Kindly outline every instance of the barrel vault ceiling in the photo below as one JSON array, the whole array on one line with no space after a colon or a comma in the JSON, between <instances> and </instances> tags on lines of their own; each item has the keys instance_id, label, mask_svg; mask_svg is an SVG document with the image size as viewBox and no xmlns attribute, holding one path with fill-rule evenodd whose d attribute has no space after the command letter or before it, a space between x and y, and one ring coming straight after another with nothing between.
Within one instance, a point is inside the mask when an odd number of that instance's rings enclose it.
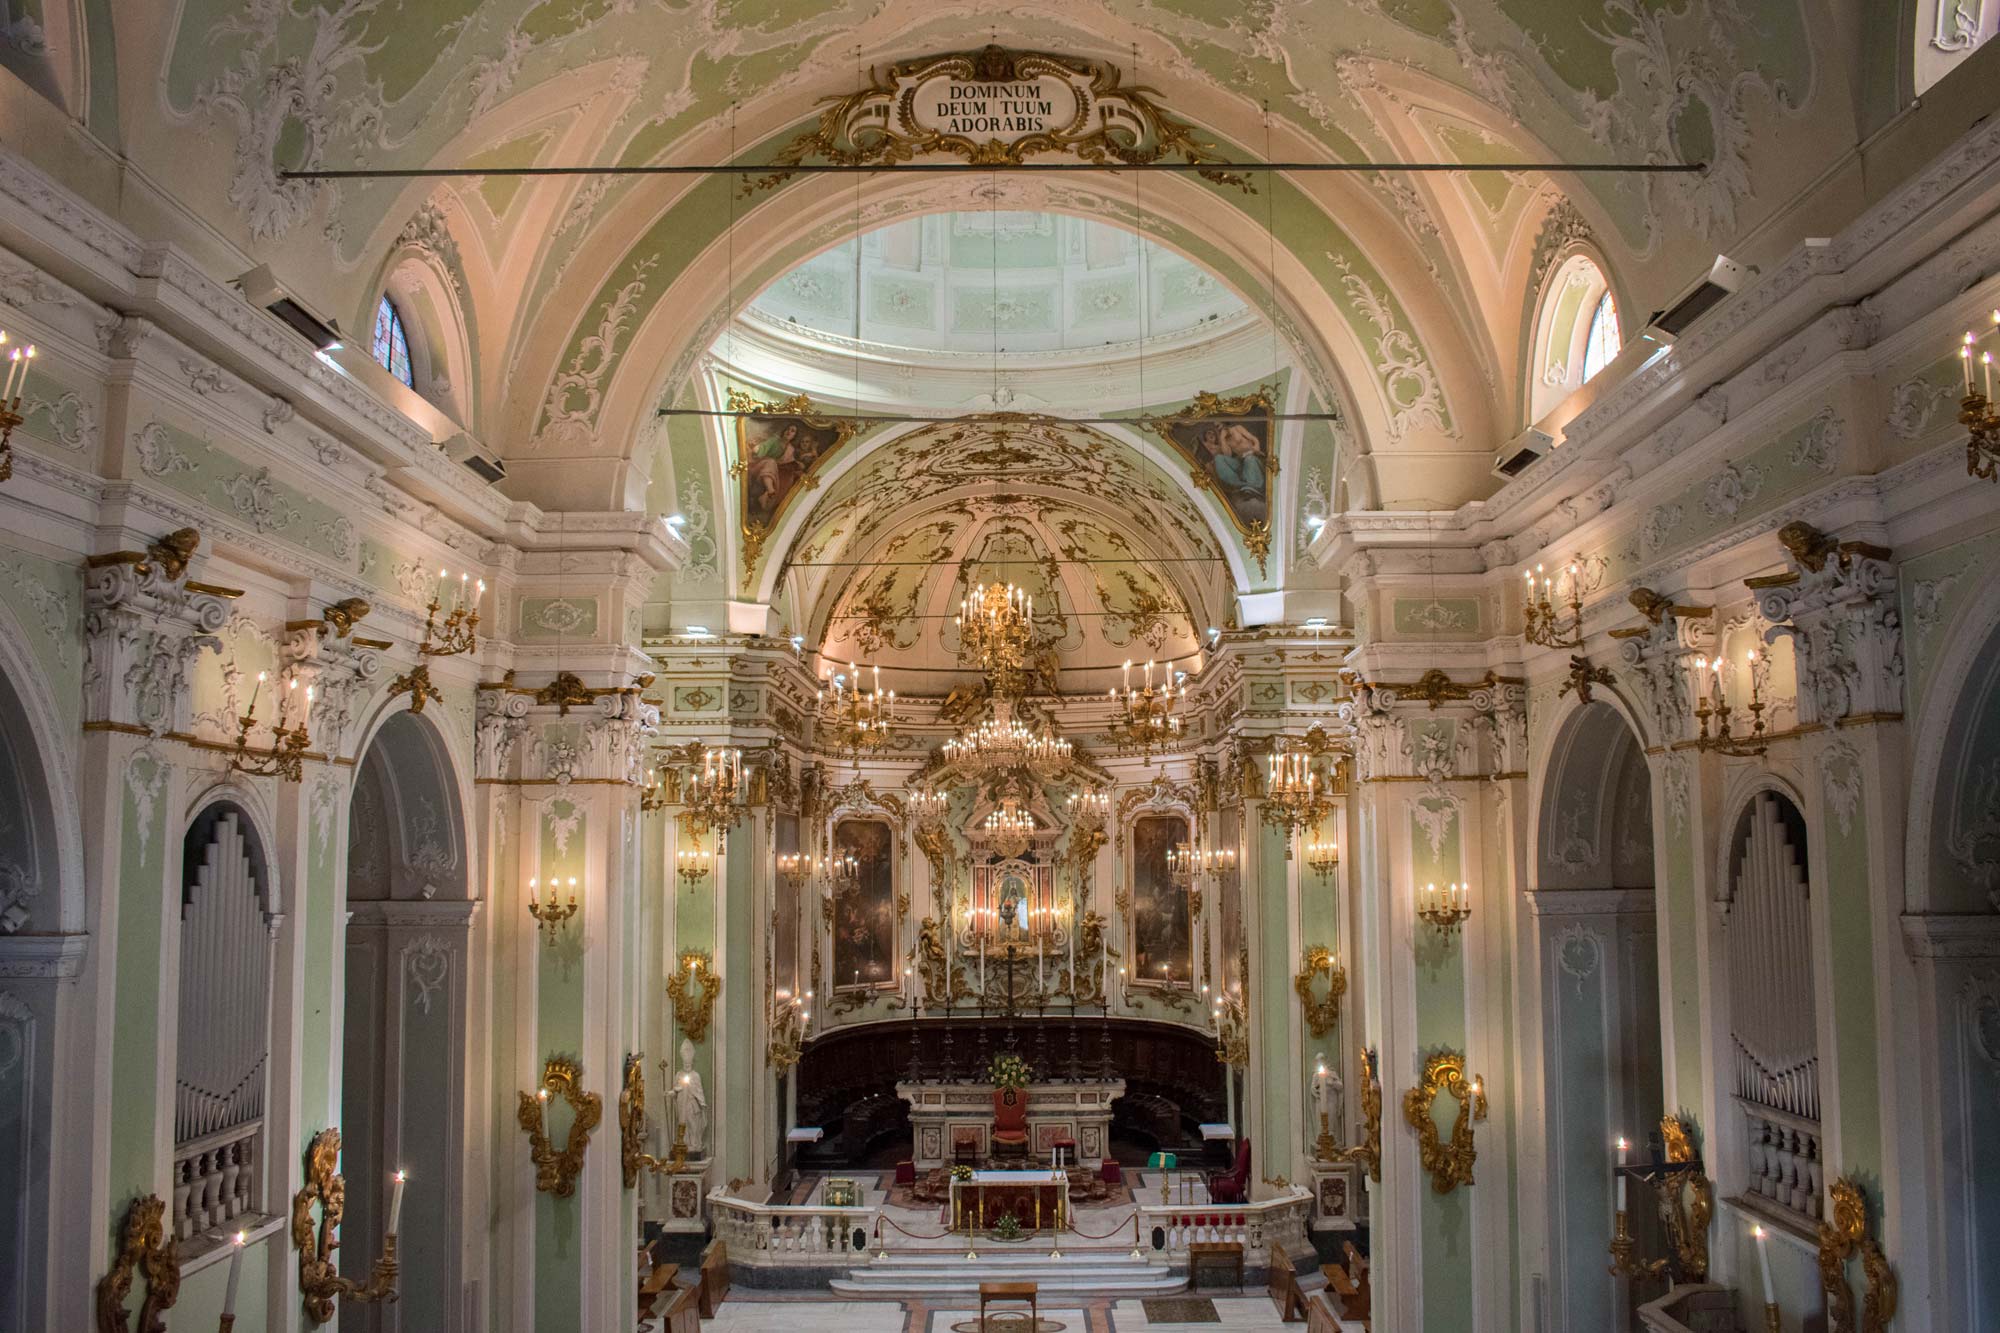
<instances>
[{"instance_id":1,"label":"barrel vault ceiling","mask_svg":"<svg viewBox=\"0 0 2000 1333\"><path fill-rule=\"evenodd\" d=\"M682 393L727 317L796 264L897 217L984 208L1083 214L1139 230L1197 263L1283 332L1321 402L1344 413L1345 444L1368 472L1348 493L1386 507L1453 505L1491 490L1491 450L1523 425L1528 302L1559 254L1586 240L1607 262L1629 326L1680 288L1723 245L1757 226L1855 140L1854 39L1818 0L1067 0L1024 0L1003 8L944 0L191 0L173 6L41 0L48 42L5 58L201 225L187 244L217 265L264 263L348 328L361 327L382 287L415 267L429 273L459 417L512 468L515 493L568 506L620 507L644 495L652 410ZM1706 160L1702 177L1289 175L1249 195L1189 178L808 178L746 197L724 178L458 179L321 184L279 180L278 167L684 163L767 156L809 125L820 100L860 86L869 67L992 41L1110 61L1226 153L1282 160Z\"/></svg>"}]
</instances>

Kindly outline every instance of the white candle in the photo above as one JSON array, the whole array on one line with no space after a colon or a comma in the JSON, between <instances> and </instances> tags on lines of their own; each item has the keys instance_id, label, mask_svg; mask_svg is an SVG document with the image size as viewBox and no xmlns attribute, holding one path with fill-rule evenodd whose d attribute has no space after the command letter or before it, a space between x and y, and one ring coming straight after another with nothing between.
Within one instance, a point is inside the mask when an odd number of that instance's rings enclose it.
<instances>
[{"instance_id":1,"label":"white candle","mask_svg":"<svg viewBox=\"0 0 2000 1333\"><path fill-rule=\"evenodd\" d=\"M399 1234L399 1222L408 1172L399 1169L392 1177L392 1182L386 1234L394 1236Z\"/></svg>"},{"instance_id":2,"label":"white candle","mask_svg":"<svg viewBox=\"0 0 2000 1333\"><path fill-rule=\"evenodd\" d=\"M247 1241L247 1233L240 1231L234 1237L230 1262L227 1272L225 1293L222 1316L234 1318L242 1260Z\"/></svg>"},{"instance_id":3,"label":"white candle","mask_svg":"<svg viewBox=\"0 0 2000 1333\"><path fill-rule=\"evenodd\" d=\"M260 671L257 676L247 711L248 715L254 717L256 702L262 686L266 678L266 673Z\"/></svg>"},{"instance_id":4,"label":"white candle","mask_svg":"<svg viewBox=\"0 0 2000 1333\"><path fill-rule=\"evenodd\" d=\"M1768 1254L1768 1234L1761 1225L1754 1225L1753 1229L1759 1260L1765 1305L1776 1304Z\"/></svg>"},{"instance_id":5,"label":"white candle","mask_svg":"<svg viewBox=\"0 0 2000 1333\"><path fill-rule=\"evenodd\" d=\"M1627 1182L1623 1173L1615 1174L1616 1204L1617 1212L1625 1212L1627 1208ZM1618 1166L1622 1168L1627 1164L1628 1142L1622 1135L1616 1142Z\"/></svg>"},{"instance_id":6,"label":"white candle","mask_svg":"<svg viewBox=\"0 0 2000 1333\"><path fill-rule=\"evenodd\" d=\"M1972 356L1971 345L1972 335L1967 334L1965 343L1961 347L1959 353L1962 365L1965 395L1970 396L1972 389Z\"/></svg>"}]
</instances>

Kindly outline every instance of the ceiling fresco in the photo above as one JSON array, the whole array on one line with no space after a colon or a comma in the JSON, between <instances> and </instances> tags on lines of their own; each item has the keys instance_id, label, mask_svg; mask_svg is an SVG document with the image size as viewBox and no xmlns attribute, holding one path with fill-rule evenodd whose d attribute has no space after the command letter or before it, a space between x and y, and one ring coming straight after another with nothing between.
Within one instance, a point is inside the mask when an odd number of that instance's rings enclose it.
<instances>
[{"instance_id":1,"label":"ceiling fresco","mask_svg":"<svg viewBox=\"0 0 2000 1333\"><path fill-rule=\"evenodd\" d=\"M956 611L969 586L997 578L1023 586L1035 597L1037 641L1046 655L1043 670L1063 673L1066 688L1077 689L1074 673L1114 668L1127 658L1190 658L1208 626L1227 619L1232 561L1186 489L1131 443L1089 427L1030 420L959 423L913 429L881 445L832 483L804 520L782 569L786 604L804 609L797 630L831 659L865 661L912 673L902 688L929 693L957 670Z\"/></svg>"}]
</instances>

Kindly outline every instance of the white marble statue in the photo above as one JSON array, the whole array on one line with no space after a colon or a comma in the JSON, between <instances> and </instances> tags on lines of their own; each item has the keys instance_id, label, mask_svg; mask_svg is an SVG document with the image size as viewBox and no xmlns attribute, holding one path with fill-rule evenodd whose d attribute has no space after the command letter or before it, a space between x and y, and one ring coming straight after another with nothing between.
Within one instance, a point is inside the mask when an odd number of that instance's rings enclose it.
<instances>
[{"instance_id":1,"label":"white marble statue","mask_svg":"<svg viewBox=\"0 0 2000 1333\"><path fill-rule=\"evenodd\" d=\"M1344 1082L1334 1067L1328 1063L1322 1054L1315 1057L1314 1088L1315 1105L1320 1117L1320 1132L1330 1133L1337 1138L1343 1133L1342 1115L1344 1108Z\"/></svg>"},{"instance_id":2,"label":"white marble statue","mask_svg":"<svg viewBox=\"0 0 2000 1333\"><path fill-rule=\"evenodd\" d=\"M689 1158L696 1159L704 1156L708 1122L707 1098L701 1077L694 1067L694 1047L692 1041L684 1039L680 1047L681 1067L675 1076L672 1094L676 1126L685 1128L684 1142Z\"/></svg>"}]
</instances>

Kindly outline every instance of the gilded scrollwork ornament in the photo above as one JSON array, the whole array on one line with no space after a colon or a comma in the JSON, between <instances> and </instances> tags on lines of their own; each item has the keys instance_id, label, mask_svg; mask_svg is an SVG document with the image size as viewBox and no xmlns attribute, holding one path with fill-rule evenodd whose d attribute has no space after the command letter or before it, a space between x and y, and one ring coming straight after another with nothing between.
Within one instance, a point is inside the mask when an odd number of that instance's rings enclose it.
<instances>
[{"instance_id":1,"label":"gilded scrollwork ornament","mask_svg":"<svg viewBox=\"0 0 2000 1333\"><path fill-rule=\"evenodd\" d=\"M618 1104L618 1117L621 1139L621 1173L625 1189L635 1188L641 1171L648 1163L649 1156L644 1150L644 1136L647 1128L646 1093L643 1055L635 1053L627 1055L624 1077Z\"/></svg>"},{"instance_id":2,"label":"gilded scrollwork ornament","mask_svg":"<svg viewBox=\"0 0 2000 1333\"><path fill-rule=\"evenodd\" d=\"M676 972L668 978L667 987L677 1026L688 1039L699 1044L705 1041L722 983L709 954L699 950L688 950L681 954Z\"/></svg>"},{"instance_id":3,"label":"gilded scrollwork ornament","mask_svg":"<svg viewBox=\"0 0 2000 1333\"><path fill-rule=\"evenodd\" d=\"M163 1222L165 1203L158 1195L148 1195L132 1200L121 1229L119 1249L112 1267L96 1286L95 1315L97 1333L130 1333L130 1316L125 1307L136 1277L144 1275L147 1293L138 1313L137 1333L166 1333L167 1326L162 1314L178 1300L181 1277L176 1242L166 1234Z\"/></svg>"},{"instance_id":4,"label":"gilded scrollwork ornament","mask_svg":"<svg viewBox=\"0 0 2000 1333\"><path fill-rule=\"evenodd\" d=\"M1306 1023L1312 1036L1321 1037L1333 1031L1339 1020L1342 998L1347 987L1347 976L1330 951L1323 946L1314 945L1303 951L1299 970L1294 979L1294 988L1299 998ZM1328 979L1325 998L1316 998L1314 992L1316 979L1323 974Z\"/></svg>"},{"instance_id":5,"label":"gilded scrollwork ornament","mask_svg":"<svg viewBox=\"0 0 2000 1333\"><path fill-rule=\"evenodd\" d=\"M1360 1052L1360 1066L1362 1074L1361 1100L1364 1126L1361 1142L1353 1146L1336 1150L1335 1160L1357 1162L1364 1166L1373 1182L1381 1183L1381 1142L1383 1099L1376 1052L1364 1046Z\"/></svg>"},{"instance_id":6,"label":"gilded scrollwork ornament","mask_svg":"<svg viewBox=\"0 0 2000 1333\"><path fill-rule=\"evenodd\" d=\"M601 1096L582 1089L580 1063L564 1057L553 1057L546 1062L540 1088L534 1093L518 1093L517 1123L529 1136L529 1157L536 1171L536 1190L562 1198L573 1196L592 1134L601 1120L602 1108ZM555 1149L546 1132L546 1106L552 1096L561 1098L572 1108L573 1118L562 1150Z\"/></svg>"},{"instance_id":7,"label":"gilded scrollwork ornament","mask_svg":"<svg viewBox=\"0 0 2000 1333\"><path fill-rule=\"evenodd\" d=\"M366 1284L341 1276L336 1253L344 1214L345 1178L336 1171L341 1147L340 1129L326 1128L314 1136L305 1154L305 1183L292 1199L291 1240L299 1255L299 1282L306 1318L317 1326L333 1320L339 1302L359 1304L396 1301L398 1266L395 1234L387 1235ZM313 1217L315 1207L320 1211L316 1228Z\"/></svg>"},{"instance_id":8,"label":"gilded scrollwork ornament","mask_svg":"<svg viewBox=\"0 0 2000 1333\"><path fill-rule=\"evenodd\" d=\"M1831 1218L1821 1223L1818 1236L1818 1265L1826 1303L1828 1333L1857 1333L1854 1293L1847 1279L1846 1266L1850 1259L1859 1256L1868 1286L1863 1297L1859 1333L1884 1333L1897 1312L1899 1283L1879 1243L1868 1232L1867 1204L1859 1186L1845 1175L1833 1182L1829 1190Z\"/></svg>"},{"instance_id":9,"label":"gilded scrollwork ornament","mask_svg":"<svg viewBox=\"0 0 2000 1333\"><path fill-rule=\"evenodd\" d=\"M1431 1175L1434 1192L1448 1194L1459 1186L1475 1184L1473 1170L1477 1155L1473 1124L1487 1117L1487 1103L1481 1078L1466 1076L1464 1055L1446 1048L1427 1058L1421 1082L1405 1093L1403 1106L1406 1122L1418 1133L1421 1165ZM1440 1095L1451 1097L1458 1106L1449 1143L1440 1138L1432 1108Z\"/></svg>"}]
</instances>

